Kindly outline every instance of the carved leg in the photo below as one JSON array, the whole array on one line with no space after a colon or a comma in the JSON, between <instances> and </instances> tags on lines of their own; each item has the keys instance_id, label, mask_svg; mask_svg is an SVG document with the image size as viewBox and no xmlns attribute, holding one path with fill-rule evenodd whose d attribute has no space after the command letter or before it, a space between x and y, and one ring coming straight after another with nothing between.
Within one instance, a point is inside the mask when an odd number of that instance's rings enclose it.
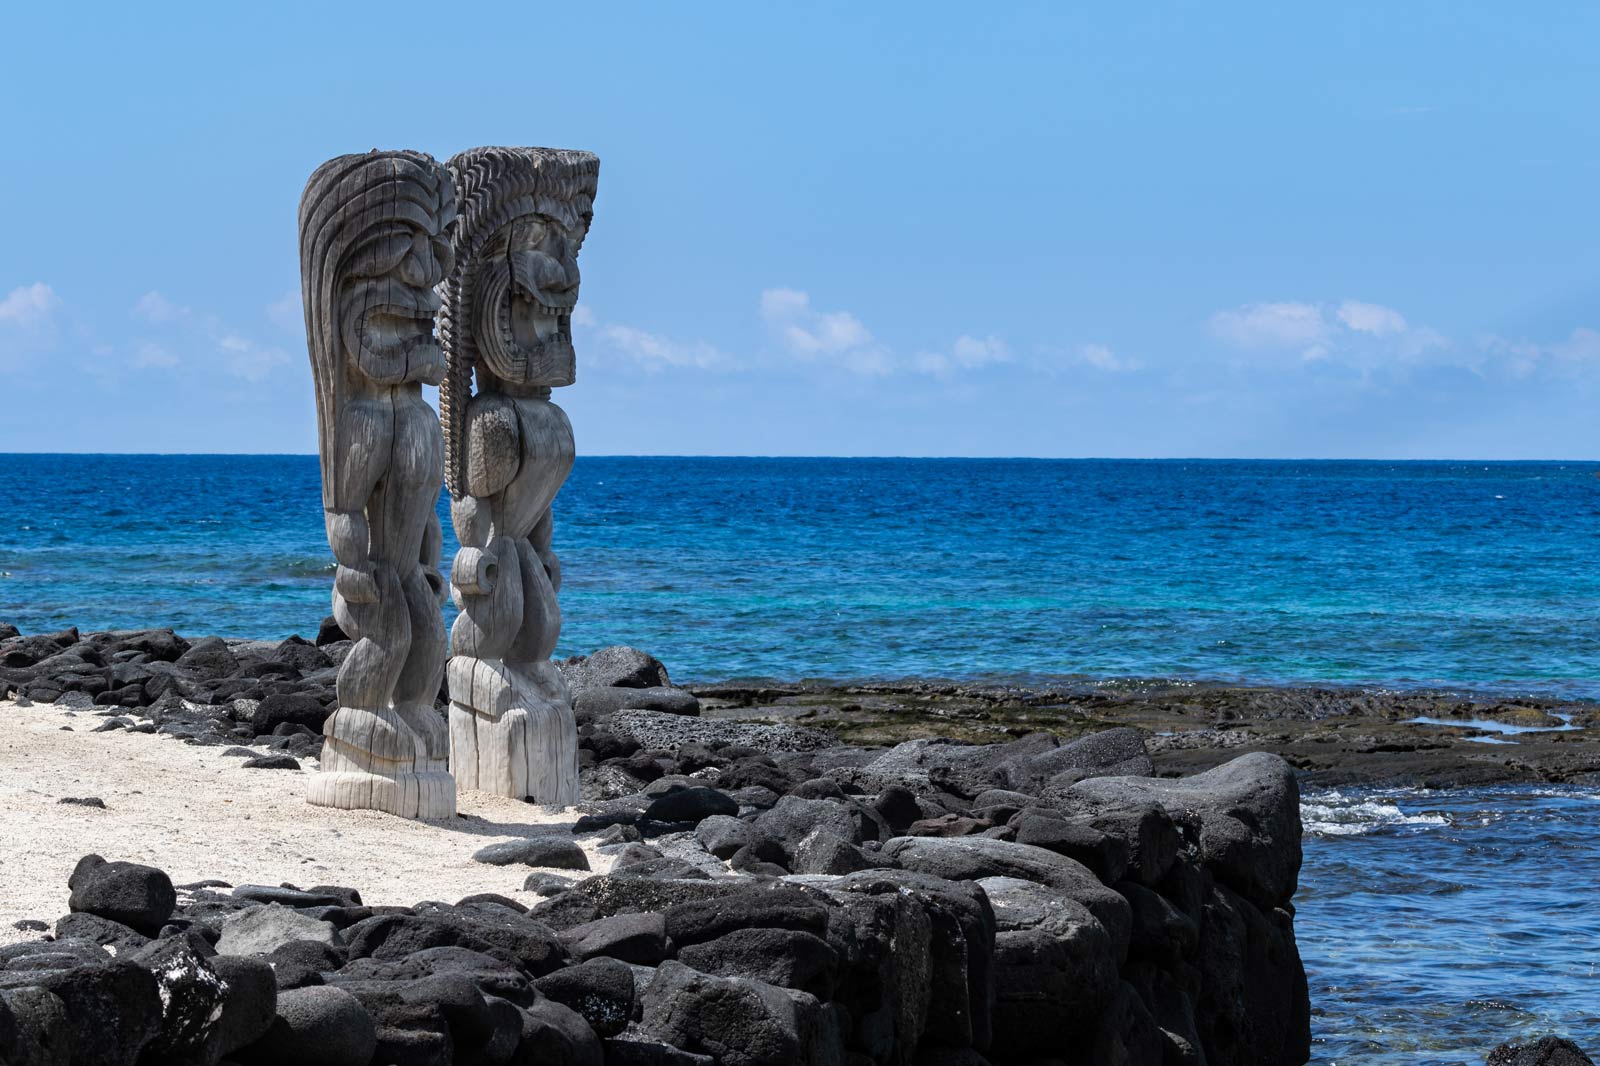
<instances>
[{"instance_id":1,"label":"carved leg","mask_svg":"<svg viewBox=\"0 0 1600 1066\"><path fill-rule=\"evenodd\" d=\"M545 551L548 547L549 512L531 539L517 544L525 599L523 627L507 659L515 672L526 680L529 719L526 739L528 796L541 804L567 805L578 801L578 773L576 725L569 694L558 669L549 661L560 633L561 617L558 599L537 543L542 528Z\"/></svg>"},{"instance_id":2,"label":"carved leg","mask_svg":"<svg viewBox=\"0 0 1600 1066\"><path fill-rule=\"evenodd\" d=\"M413 569L404 585L412 635L411 653L394 691L396 712L412 731L416 748L415 770L419 789L419 817L434 819L452 817L455 812L455 782L448 772L449 740L447 722L433 707L445 669L446 639L436 593L423 567Z\"/></svg>"},{"instance_id":3,"label":"carved leg","mask_svg":"<svg viewBox=\"0 0 1600 1066\"><path fill-rule=\"evenodd\" d=\"M514 639L482 640L482 646L502 650L503 659L457 655L449 664L451 768L461 786L563 807L578 800L577 736L570 698L558 670L547 659L559 625L559 610L545 569L531 543L498 537L492 547L500 562L496 592L520 604L517 618L495 611L494 625L514 624ZM487 609L468 622L473 626L490 615ZM458 619L458 638L470 637ZM502 591L500 585L516 586L517 592ZM457 640L458 651L467 641Z\"/></svg>"},{"instance_id":4,"label":"carved leg","mask_svg":"<svg viewBox=\"0 0 1600 1066\"><path fill-rule=\"evenodd\" d=\"M320 772L311 776L307 798L312 804L348 809L374 809L409 818L446 817L454 813L453 789L445 800L437 782L418 772L418 735L388 699L396 677L404 673L396 664L403 663L412 646L412 610L401 581L390 566L380 566L373 572L379 595L376 603L355 608L335 602L336 615L359 622L361 636L339 674L340 707L324 723L325 741ZM373 678L391 678L386 684ZM359 651L363 657L352 664Z\"/></svg>"},{"instance_id":5,"label":"carved leg","mask_svg":"<svg viewBox=\"0 0 1600 1066\"><path fill-rule=\"evenodd\" d=\"M450 635L453 654L447 669L451 705L449 715L450 769L460 787L488 791L504 795L521 795L500 737L511 727L502 720L518 704L514 694L515 680L508 672L503 660L518 631L524 606L523 589L514 542L504 536L493 538L484 549L495 562L492 588L458 598L462 608Z\"/></svg>"}]
</instances>

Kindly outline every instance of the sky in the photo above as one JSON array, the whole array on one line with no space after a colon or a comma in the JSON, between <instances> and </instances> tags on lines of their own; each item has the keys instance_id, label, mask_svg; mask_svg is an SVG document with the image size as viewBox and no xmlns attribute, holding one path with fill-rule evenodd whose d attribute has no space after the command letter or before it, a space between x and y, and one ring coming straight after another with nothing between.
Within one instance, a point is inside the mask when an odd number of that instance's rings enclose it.
<instances>
[{"instance_id":1,"label":"sky","mask_svg":"<svg viewBox=\"0 0 1600 1066\"><path fill-rule=\"evenodd\" d=\"M0 86L8 103L0 184L12 212L0 250L0 451L314 453L315 418L299 291L295 208L307 175L329 156L383 146L449 155L485 143L594 150L602 167L575 328L579 381L558 393L584 454L1600 458L1600 247L1593 208L1600 179L1600 6L1574 3L1112 4L1003 3L315 4L20 5L10 12Z\"/></svg>"}]
</instances>

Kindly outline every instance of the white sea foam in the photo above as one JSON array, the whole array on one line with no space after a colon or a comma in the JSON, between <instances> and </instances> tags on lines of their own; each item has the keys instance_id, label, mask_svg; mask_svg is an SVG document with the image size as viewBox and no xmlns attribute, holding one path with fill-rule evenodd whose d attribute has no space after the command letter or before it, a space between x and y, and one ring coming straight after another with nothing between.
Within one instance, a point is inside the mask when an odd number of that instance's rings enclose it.
<instances>
[{"instance_id":1,"label":"white sea foam","mask_svg":"<svg viewBox=\"0 0 1600 1066\"><path fill-rule=\"evenodd\" d=\"M1497 734L1512 735L1541 732L1563 732L1579 730L1581 727L1571 722L1572 714L1556 714L1563 724L1556 726L1531 726L1517 725L1484 719L1447 719L1425 716L1414 717L1406 720L1406 724L1418 724L1470 729Z\"/></svg>"},{"instance_id":2,"label":"white sea foam","mask_svg":"<svg viewBox=\"0 0 1600 1066\"><path fill-rule=\"evenodd\" d=\"M1322 836L1358 836L1401 827L1434 827L1452 824L1447 816L1438 812L1412 813L1405 811L1396 800L1369 796L1349 797L1338 791L1328 791L1305 797L1301 804L1301 816L1304 833Z\"/></svg>"}]
</instances>

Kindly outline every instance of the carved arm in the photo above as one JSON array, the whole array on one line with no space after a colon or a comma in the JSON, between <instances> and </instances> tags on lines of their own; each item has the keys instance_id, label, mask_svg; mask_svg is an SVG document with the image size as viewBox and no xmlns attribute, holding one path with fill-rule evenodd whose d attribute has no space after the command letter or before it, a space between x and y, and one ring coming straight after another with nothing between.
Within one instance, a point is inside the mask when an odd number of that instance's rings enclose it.
<instances>
[{"instance_id":1,"label":"carved arm","mask_svg":"<svg viewBox=\"0 0 1600 1066\"><path fill-rule=\"evenodd\" d=\"M503 490L516 476L520 462L521 436L513 402L493 394L476 397L469 409L466 436L466 495L451 502L452 520L461 548L453 562L451 582L464 596L487 596L494 588L500 560L487 547L494 533L491 498Z\"/></svg>"}]
</instances>

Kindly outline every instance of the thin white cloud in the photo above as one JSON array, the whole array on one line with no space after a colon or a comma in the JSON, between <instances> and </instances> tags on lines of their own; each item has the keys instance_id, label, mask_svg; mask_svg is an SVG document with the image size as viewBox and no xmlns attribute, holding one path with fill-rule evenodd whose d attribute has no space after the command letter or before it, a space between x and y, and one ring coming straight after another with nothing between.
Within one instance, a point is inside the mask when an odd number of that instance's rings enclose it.
<instances>
[{"instance_id":1,"label":"thin white cloud","mask_svg":"<svg viewBox=\"0 0 1600 1066\"><path fill-rule=\"evenodd\" d=\"M133 312L135 316L153 325L161 325L188 318L191 313L188 308L175 305L160 293L152 290L144 294L134 305Z\"/></svg>"},{"instance_id":2,"label":"thin white cloud","mask_svg":"<svg viewBox=\"0 0 1600 1066\"><path fill-rule=\"evenodd\" d=\"M785 288L772 288L761 292L760 305L762 317L790 354L805 360L827 359L863 375L882 376L895 370L894 361L888 349L879 343L856 316L847 311L820 311L812 307L807 292Z\"/></svg>"},{"instance_id":3,"label":"thin white cloud","mask_svg":"<svg viewBox=\"0 0 1600 1066\"><path fill-rule=\"evenodd\" d=\"M1428 327L1409 327L1399 339L1399 352L1407 359L1418 360L1428 352L1438 350L1442 351L1452 348L1450 340L1440 332Z\"/></svg>"},{"instance_id":4,"label":"thin white cloud","mask_svg":"<svg viewBox=\"0 0 1600 1066\"><path fill-rule=\"evenodd\" d=\"M275 326L289 333L300 334L304 328L304 319L301 292L291 290L267 306L267 317Z\"/></svg>"},{"instance_id":5,"label":"thin white cloud","mask_svg":"<svg viewBox=\"0 0 1600 1066\"><path fill-rule=\"evenodd\" d=\"M994 336L978 338L963 334L953 343L949 352L921 352L911 360L911 368L919 372L941 377L948 377L961 370L974 370L988 365L1012 362L1012 352L1003 340Z\"/></svg>"},{"instance_id":6,"label":"thin white cloud","mask_svg":"<svg viewBox=\"0 0 1600 1066\"><path fill-rule=\"evenodd\" d=\"M1339 365L1367 372L1401 364L1456 361L1436 354L1451 350L1450 340L1433 328L1412 325L1401 312L1381 304L1347 298L1335 307L1301 302L1257 303L1214 313L1208 321L1210 333L1239 351L1266 353L1297 352L1303 361Z\"/></svg>"},{"instance_id":7,"label":"thin white cloud","mask_svg":"<svg viewBox=\"0 0 1600 1066\"><path fill-rule=\"evenodd\" d=\"M49 319L61 303L51 286L42 282L37 282L30 285L20 286L10 291L0 302L0 321L27 328L39 327Z\"/></svg>"},{"instance_id":8,"label":"thin white cloud","mask_svg":"<svg viewBox=\"0 0 1600 1066\"><path fill-rule=\"evenodd\" d=\"M651 367L693 367L703 369L714 369L729 366L732 361L716 348L702 341L683 343L661 335L624 325L610 324L600 328L599 333L610 348L640 364Z\"/></svg>"},{"instance_id":9,"label":"thin white cloud","mask_svg":"<svg viewBox=\"0 0 1600 1066\"><path fill-rule=\"evenodd\" d=\"M1408 330L1406 319L1399 312L1381 305L1346 299L1339 307L1337 313L1338 320L1350 329L1379 336L1404 333Z\"/></svg>"},{"instance_id":10,"label":"thin white cloud","mask_svg":"<svg viewBox=\"0 0 1600 1066\"><path fill-rule=\"evenodd\" d=\"M957 338L952 348L952 355L957 365L967 369L973 369L995 363L1011 362L1011 353L1003 340L992 335L981 339L964 335Z\"/></svg>"},{"instance_id":11,"label":"thin white cloud","mask_svg":"<svg viewBox=\"0 0 1600 1066\"><path fill-rule=\"evenodd\" d=\"M224 364L232 375L246 381L254 383L263 381L275 367L288 363L288 354L278 348L263 346L238 334L228 333L217 338L215 342L222 352Z\"/></svg>"},{"instance_id":12,"label":"thin white cloud","mask_svg":"<svg viewBox=\"0 0 1600 1066\"><path fill-rule=\"evenodd\" d=\"M1080 361L1098 370L1109 373L1119 373L1136 371L1142 368L1142 364L1137 360L1118 356L1109 346L1097 343L1086 343L1078 346L1076 354Z\"/></svg>"},{"instance_id":13,"label":"thin white cloud","mask_svg":"<svg viewBox=\"0 0 1600 1066\"><path fill-rule=\"evenodd\" d=\"M1587 362L1600 361L1600 331L1585 326L1573 330L1567 341L1555 346L1555 350L1559 357L1569 360Z\"/></svg>"},{"instance_id":14,"label":"thin white cloud","mask_svg":"<svg viewBox=\"0 0 1600 1066\"><path fill-rule=\"evenodd\" d=\"M714 346L702 340L684 341L622 323L603 323L591 308L580 304L572 311L573 327L589 331L589 339L583 343L581 358L603 361L621 359L650 370L673 368L689 368L709 370L735 369L735 360Z\"/></svg>"},{"instance_id":15,"label":"thin white cloud","mask_svg":"<svg viewBox=\"0 0 1600 1066\"><path fill-rule=\"evenodd\" d=\"M144 342L139 345L131 361L133 367L141 369L151 368L160 369L168 369L179 365L180 361L179 357L163 346L152 342Z\"/></svg>"},{"instance_id":16,"label":"thin white cloud","mask_svg":"<svg viewBox=\"0 0 1600 1066\"><path fill-rule=\"evenodd\" d=\"M1551 344L1541 344L1525 339L1510 339L1493 335L1481 338L1479 342L1480 360L1474 370L1483 371L1485 364L1501 366L1514 377L1527 377L1542 369L1568 374L1600 363L1600 331L1586 326L1573 329L1565 340Z\"/></svg>"},{"instance_id":17,"label":"thin white cloud","mask_svg":"<svg viewBox=\"0 0 1600 1066\"><path fill-rule=\"evenodd\" d=\"M1247 350L1300 349L1306 358L1318 358L1325 352L1324 345L1329 338L1330 327L1320 308L1311 304L1295 302L1250 304L1234 310L1218 311L1209 319L1209 328L1213 334L1234 347Z\"/></svg>"},{"instance_id":18,"label":"thin white cloud","mask_svg":"<svg viewBox=\"0 0 1600 1066\"><path fill-rule=\"evenodd\" d=\"M232 328L215 315L197 312L152 289L141 296L132 309L133 315L150 326L153 337L140 340L126 364L136 369L167 369L186 362L193 366L217 367L230 376L252 384L264 381L275 369L291 362L287 351ZM267 317L279 326L293 325L296 332L301 328L298 293L290 293L266 306Z\"/></svg>"}]
</instances>

